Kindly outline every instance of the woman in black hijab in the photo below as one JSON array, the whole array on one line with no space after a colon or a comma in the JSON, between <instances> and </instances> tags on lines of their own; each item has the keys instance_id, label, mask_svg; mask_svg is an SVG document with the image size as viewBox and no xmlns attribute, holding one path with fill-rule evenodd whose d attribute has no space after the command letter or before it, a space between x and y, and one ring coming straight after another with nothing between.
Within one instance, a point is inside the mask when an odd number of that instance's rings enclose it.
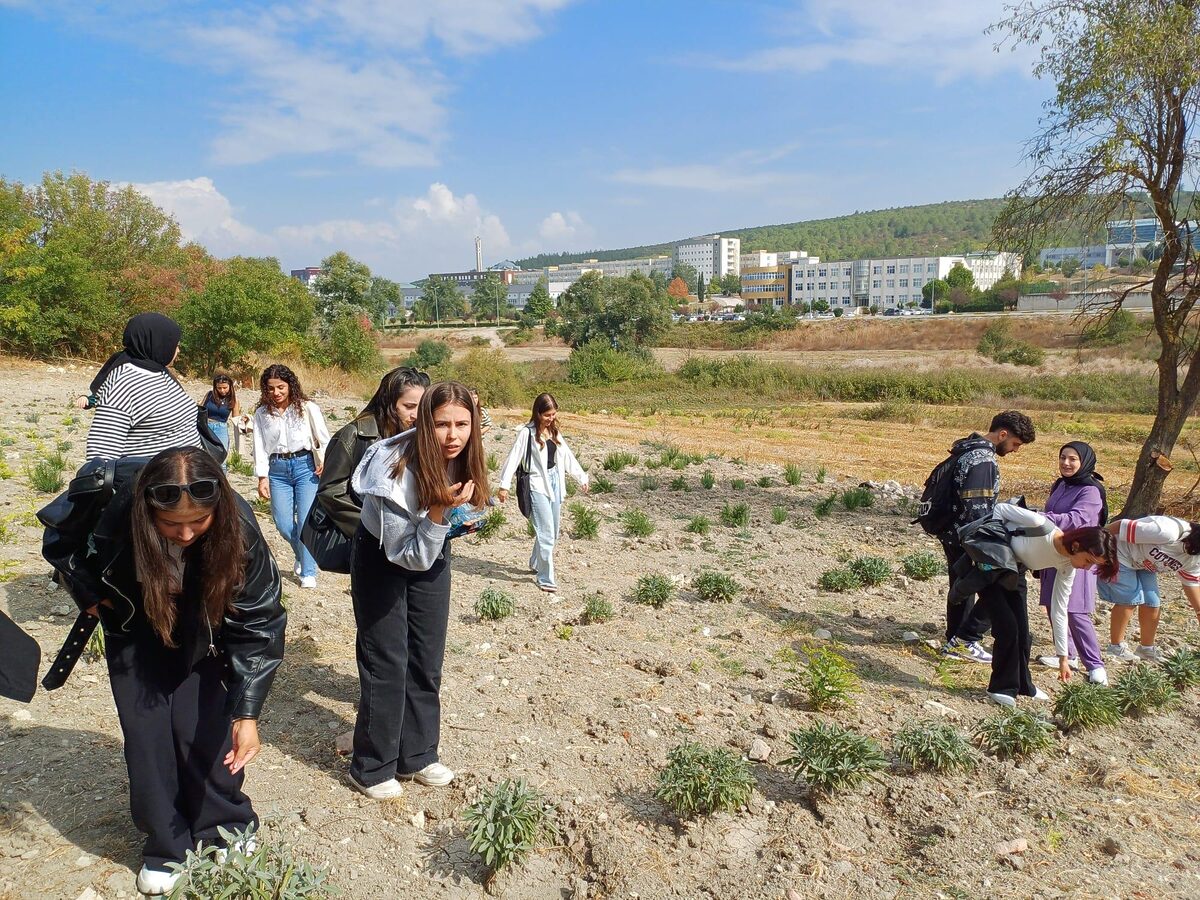
<instances>
[{"instance_id":1,"label":"woman in black hijab","mask_svg":"<svg viewBox=\"0 0 1200 900\"><path fill-rule=\"evenodd\" d=\"M101 388L113 370L127 363L151 372L168 372L167 366L171 365L178 354L182 328L174 321L163 314L150 312L136 315L128 321L123 334L123 349L111 355L89 385L89 394L78 397L75 404L80 408L91 408L97 406L97 397Z\"/></svg>"}]
</instances>

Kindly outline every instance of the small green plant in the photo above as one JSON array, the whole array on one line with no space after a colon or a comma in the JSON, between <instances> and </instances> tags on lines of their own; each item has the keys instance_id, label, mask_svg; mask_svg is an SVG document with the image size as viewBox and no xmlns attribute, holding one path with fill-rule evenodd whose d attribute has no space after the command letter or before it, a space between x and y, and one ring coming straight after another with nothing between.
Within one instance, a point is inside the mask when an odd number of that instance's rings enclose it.
<instances>
[{"instance_id":1,"label":"small green plant","mask_svg":"<svg viewBox=\"0 0 1200 900\"><path fill-rule=\"evenodd\" d=\"M654 523L644 511L635 508L623 511L619 517L627 535L635 537L646 537L654 533L655 529Z\"/></svg>"},{"instance_id":2,"label":"small green plant","mask_svg":"<svg viewBox=\"0 0 1200 900\"><path fill-rule=\"evenodd\" d=\"M773 524L780 525L786 522L788 517L788 511L786 507L782 506L773 506L771 513L771 519Z\"/></svg>"},{"instance_id":3,"label":"small green plant","mask_svg":"<svg viewBox=\"0 0 1200 900\"><path fill-rule=\"evenodd\" d=\"M798 486L801 482L802 476L802 472L799 466L795 464L789 463L784 467L784 480L790 486Z\"/></svg>"},{"instance_id":4,"label":"small green plant","mask_svg":"<svg viewBox=\"0 0 1200 900\"><path fill-rule=\"evenodd\" d=\"M731 480L731 489L737 491L741 491L745 489L746 485L746 480L744 479L739 478Z\"/></svg>"},{"instance_id":5,"label":"small green plant","mask_svg":"<svg viewBox=\"0 0 1200 900\"><path fill-rule=\"evenodd\" d=\"M715 477L712 472L707 470L702 473L700 481L703 488L710 491L715 485Z\"/></svg>"},{"instance_id":6,"label":"small green plant","mask_svg":"<svg viewBox=\"0 0 1200 900\"><path fill-rule=\"evenodd\" d=\"M1176 689L1181 692L1189 688L1200 685L1200 653L1185 647L1176 650L1165 658L1162 663L1161 668Z\"/></svg>"},{"instance_id":7,"label":"small green plant","mask_svg":"<svg viewBox=\"0 0 1200 900\"><path fill-rule=\"evenodd\" d=\"M554 632L556 637L561 640L570 640L574 632L574 627L569 624L560 624L555 626Z\"/></svg>"},{"instance_id":8,"label":"small green plant","mask_svg":"<svg viewBox=\"0 0 1200 900\"><path fill-rule=\"evenodd\" d=\"M24 415L25 422L32 424L38 424L40 419L40 414L37 412L31 412Z\"/></svg>"},{"instance_id":9,"label":"small green plant","mask_svg":"<svg viewBox=\"0 0 1200 900\"><path fill-rule=\"evenodd\" d=\"M669 577L661 574L648 574L639 578L634 591L633 598L635 602L655 608L661 608L672 599L675 593L675 585Z\"/></svg>"},{"instance_id":10,"label":"small green plant","mask_svg":"<svg viewBox=\"0 0 1200 900\"><path fill-rule=\"evenodd\" d=\"M42 459L27 469L27 475L32 488L43 493L57 493L63 488L64 482L63 471L65 464L60 465L61 457L54 455Z\"/></svg>"},{"instance_id":11,"label":"small green plant","mask_svg":"<svg viewBox=\"0 0 1200 900\"><path fill-rule=\"evenodd\" d=\"M554 835L556 831L548 814L549 807L538 792L528 786L524 780L505 779L493 787L484 788L478 801L463 813L467 824L467 836L472 851L478 853L494 873L513 863L520 863L544 836Z\"/></svg>"},{"instance_id":12,"label":"small green plant","mask_svg":"<svg viewBox=\"0 0 1200 900\"><path fill-rule=\"evenodd\" d=\"M841 501L846 510L853 512L861 508L868 508L874 505L874 496L870 489L861 486L847 489L841 493Z\"/></svg>"},{"instance_id":13,"label":"small green plant","mask_svg":"<svg viewBox=\"0 0 1200 900\"><path fill-rule=\"evenodd\" d=\"M761 476L756 482L757 487L765 489L770 487L775 483L769 476Z\"/></svg>"},{"instance_id":14,"label":"small green plant","mask_svg":"<svg viewBox=\"0 0 1200 900\"><path fill-rule=\"evenodd\" d=\"M605 598L600 592L587 596L581 618L582 624L597 624L609 621L614 617L614 609L612 603Z\"/></svg>"},{"instance_id":15,"label":"small green plant","mask_svg":"<svg viewBox=\"0 0 1200 900\"><path fill-rule=\"evenodd\" d=\"M536 530L531 519L526 519L526 533L528 537L532 538L536 538Z\"/></svg>"},{"instance_id":16,"label":"small green plant","mask_svg":"<svg viewBox=\"0 0 1200 900\"><path fill-rule=\"evenodd\" d=\"M237 898L241 900L321 900L335 896L335 891L328 883L328 873L324 867L313 867L306 861L293 855L291 849L278 846L250 829L233 832L218 826L218 833L229 848L223 854L216 844L203 846L198 852L189 850L183 863L171 865L181 876L167 896L168 900L190 900L194 898Z\"/></svg>"},{"instance_id":17,"label":"small green plant","mask_svg":"<svg viewBox=\"0 0 1200 900\"><path fill-rule=\"evenodd\" d=\"M1018 759L1048 748L1053 744L1053 727L1048 720L1025 709L1008 708L982 720L975 731L975 743L984 751L1000 758Z\"/></svg>"},{"instance_id":18,"label":"small green plant","mask_svg":"<svg viewBox=\"0 0 1200 900\"><path fill-rule=\"evenodd\" d=\"M642 476L640 483L640 488L643 492L654 491L658 490L661 484L660 479L656 476L647 474Z\"/></svg>"},{"instance_id":19,"label":"small green plant","mask_svg":"<svg viewBox=\"0 0 1200 900\"><path fill-rule=\"evenodd\" d=\"M494 452L488 452L486 459L486 463L488 471L494 472L499 469L499 462L497 454Z\"/></svg>"},{"instance_id":20,"label":"small green plant","mask_svg":"<svg viewBox=\"0 0 1200 900\"><path fill-rule=\"evenodd\" d=\"M838 498L838 494L834 493L822 500L817 502L814 507L814 514L819 518L824 518L830 515Z\"/></svg>"},{"instance_id":21,"label":"small green plant","mask_svg":"<svg viewBox=\"0 0 1200 900\"><path fill-rule=\"evenodd\" d=\"M96 626L89 638L84 650L84 655L86 659L92 662L102 661L105 657L105 639L103 627Z\"/></svg>"},{"instance_id":22,"label":"small green plant","mask_svg":"<svg viewBox=\"0 0 1200 900\"><path fill-rule=\"evenodd\" d=\"M1140 663L1127 669L1118 676L1112 687L1118 708L1124 715L1137 715L1172 706L1180 698L1166 673L1145 663Z\"/></svg>"},{"instance_id":23,"label":"small green plant","mask_svg":"<svg viewBox=\"0 0 1200 900\"><path fill-rule=\"evenodd\" d=\"M232 450L228 457L226 463L229 472L239 475L253 478L254 470L252 461L245 458L238 451Z\"/></svg>"},{"instance_id":24,"label":"small green plant","mask_svg":"<svg viewBox=\"0 0 1200 900\"><path fill-rule=\"evenodd\" d=\"M827 475L827 471L825 467L821 465L818 469L816 473L816 479L817 483L824 483Z\"/></svg>"},{"instance_id":25,"label":"small green plant","mask_svg":"<svg viewBox=\"0 0 1200 900\"><path fill-rule=\"evenodd\" d=\"M877 778L877 773L888 767L888 760L877 742L832 722L820 721L807 728L788 734L792 754L780 761L780 766L791 771L793 779L803 779L812 790L824 794L855 787L867 780Z\"/></svg>"},{"instance_id":26,"label":"small green plant","mask_svg":"<svg viewBox=\"0 0 1200 900\"><path fill-rule=\"evenodd\" d=\"M482 620L498 621L512 615L515 611L516 605L514 598L504 591L497 588L490 587L484 589L475 604L474 609L477 616Z\"/></svg>"},{"instance_id":27,"label":"small green plant","mask_svg":"<svg viewBox=\"0 0 1200 900\"><path fill-rule=\"evenodd\" d=\"M755 780L745 759L727 748L719 747L707 747L699 743L687 742L669 750L666 767L660 771L655 796L683 819L699 815L707 815L719 810L734 810L746 803L755 784Z\"/></svg>"},{"instance_id":28,"label":"small green plant","mask_svg":"<svg viewBox=\"0 0 1200 900\"><path fill-rule=\"evenodd\" d=\"M577 483L573 480L568 480L565 489L566 498L573 498L578 492L579 488Z\"/></svg>"},{"instance_id":29,"label":"small green plant","mask_svg":"<svg viewBox=\"0 0 1200 900\"><path fill-rule=\"evenodd\" d=\"M700 535L707 535L710 530L711 524L709 519L702 515L698 515L690 519L684 530L687 532Z\"/></svg>"},{"instance_id":30,"label":"small green plant","mask_svg":"<svg viewBox=\"0 0 1200 900\"><path fill-rule=\"evenodd\" d=\"M8 480L13 476L14 472L12 468L5 459L0 458L0 480Z\"/></svg>"},{"instance_id":31,"label":"small green plant","mask_svg":"<svg viewBox=\"0 0 1200 900\"><path fill-rule=\"evenodd\" d=\"M479 520L474 533L479 540L486 541L498 535L500 531L507 522L507 516L501 507L496 506L491 508Z\"/></svg>"},{"instance_id":32,"label":"small green plant","mask_svg":"<svg viewBox=\"0 0 1200 900\"><path fill-rule=\"evenodd\" d=\"M681 492L690 492L691 490L690 486L685 476L679 475L672 480L669 486L672 491Z\"/></svg>"},{"instance_id":33,"label":"small green plant","mask_svg":"<svg viewBox=\"0 0 1200 900\"><path fill-rule=\"evenodd\" d=\"M924 551L919 551L907 555L901 559L901 566L906 576L918 581L927 581L945 572L943 560L931 553Z\"/></svg>"},{"instance_id":34,"label":"small green plant","mask_svg":"<svg viewBox=\"0 0 1200 900\"><path fill-rule=\"evenodd\" d=\"M746 503L733 504L725 503L720 512L720 521L724 526L732 528L743 528L749 525L749 507Z\"/></svg>"},{"instance_id":35,"label":"small green plant","mask_svg":"<svg viewBox=\"0 0 1200 900\"><path fill-rule=\"evenodd\" d=\"M570 504L569 513L572 518L572 538L590 540L598 537L600 522L600 518L597 512L580 502Z\"/></svg>"},{"instance_id":36,"label":"small green plant","mask_svg":"<svg viewBox=\"0 0 1200 900\"><path fill-rule=\"evenodd\" d=\"M628 467L636 464L638 460L638 456L626 451L615 451L608 454L602 463L604 471L619 472Z\"/></svg>"},{"instance_id":37,"label":"small green plant","mask_svg":"<svg viewBox=\"0 0 1200 900\"><path fill-rule=\"evenodd\" d=\"M854 590L862 587L862 581L858 574L848 567L836 567L823 572L818 581L818 587L824 590L834 592L844 592Z\"/></svg>"},{"instance_id":38,"label":"small green plant","mask_svg":"<svg viewBox=\"0 0 1200 900\"><path fill-rule=\"evenodd\" d=\"M61 453L69 452L73 446L73 442L66 440L59 440L56 445L57 450Z\"/></svg>"},{"instance_id":39,"label":"small green plant","mask_svg":"<svg viewBox=\"0 0 1200 900\"><path fill-rule=\"evenodd\" d=\"M807 650L807 661L798 674L788 681L787 687L804 693L813 709L824 710L852 705L854 694L860 691L860 683L853 665L840 654L824 647Z\"/></svg>"},{"instance_id":40,"label":"small green plant","mask_svg":"<svg viewBox=\"0 0 1200 900\"><path fill-rule=\"evenodd\" d=\"M854 559L848 564L848 568L855 574L864 585L872 586L881 584L892 576L892 566L886 559L876 556L862 556Z\"/></svg>"},{"instance_id":41,"label":"small green plant","mask_svg":"<svg viewBox=\"0 0 1200 900\"><path fill-rule=\"evenodd\" d=\"M732 602L740 591L740 587L734 578L728 574L710 571L703 571L693 579L693 587L701 600L712 602Z\"/></svg>"},{"instance_id":42,"label":"small green plant","mask_svg":"<svg viewBox=\"0 0 1200 900\"><path fill-rule=\"evenodd\" d=\"M592 494L606 494L615 492L615 484L605 476L597 475L590 479L590 489Z\"/></svg>"},{"instance_id":43,"label":"small green plant","mask_svg":"<svg viewBox=\"0 0 1200 900\"><path fill-rule=\"evenodd\" d=\"M255 497L250 501L250 505L255 513L262 516L271 516L271 509L270 500L259 497Z\"/></svg>"},{"instance_id":44,"label":"small green plant","mask_svg":"<svg viewBox=\"0 0 1200 900\"><path fill-rule=\"evenodd\" d=\"M907 724L892 737L892 746L898 758L914 769L924 769L939 772L969 771L975 766L977 759L975 751L961 732L947 723L928 720L922 720Z\"/></svg>"},{"instance_id":45,"label":"small green plant","mask_svg":"<svg viewBox=\"0 0 1200 900\"><path fill-rule=\"evenodd\" d=\"M1117 725L1121 715L1114 692L1105 686L1081 681L1072 681L1062 687L1055 699L1052 711L1066 729L1073 730Z\"/></svg>"}]
</instances>

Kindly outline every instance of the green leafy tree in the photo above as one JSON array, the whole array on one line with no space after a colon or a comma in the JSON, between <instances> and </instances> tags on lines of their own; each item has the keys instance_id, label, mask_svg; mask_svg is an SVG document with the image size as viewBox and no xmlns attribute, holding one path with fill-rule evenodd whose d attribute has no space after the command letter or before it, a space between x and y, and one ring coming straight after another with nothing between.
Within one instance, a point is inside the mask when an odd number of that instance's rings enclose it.
<instances>
[{"instance_id":1,"label":"green leafy tree","mask_svg":"<svg viewBox=\"0 0 1200 900\"><path fill-rule=\"evenodd\" d=\"M521 317L523 326L530 327L544 323L554 310L554 305L549 293L545 277L538 279L527 301Z\"/></svg>"},{"instance_id":2,"label":"green leafy tree","mask_svg":"<svg viewBox=\"0 0 1200 900\"><path fill-rule=\"evenodd\" d=\"M338 251L322 260L320 276L312 287L317 300L317 313L323 321L332 322L341 311L341 307L348 306L366 308L370 307L367 297L372 285L372 277L369 267L364 263L355 260L343 251Z\"/></svg>"},{"instance_id":3,"label":"green leafy tree","mask_svg":"<svg viewBox=\"0 0 1200 900\"><path fill-rule=\"evenodd\" d=\"M721 282L721 293L726 296L738 296L741 292L740 276L730 273L722 277Z\"/></svg>"},{"instance_id":4,"label":"green leafy tree","mask_svg":"<svg viewBox=\"0 0 1200 900\"><path fill-rule=\"evenodd\" d=\"M1121 517L1133 518L1155 512L1169 468L1158 465L1159 457L1170 455L1200 396L1200 323L1195 313L1200 294L1200 272L1191 240L1181 240L1177 223L1188 220L1200 152L1196 131L1200 109L1200 5L1192 0L1087 0L1081 3L1030 0L1011 8L1008 17L994 26L1006 42L1031 45L1040 55L1033 74L1057 86L1027 151L1030 175L1010 193L993 231L999 245L1032 247L1052 244L1063 227L1095 233L1110 219L1130 217L1144 195L1165 236L1160 257L1141 283L1118 290L1107 315L1114 315L1129 290L1149 288L1155 331L1159 341L1157 410L1139 457Z\"/></svg>"},{"instance_id":5,"label":"green leafy tree","mask_svg":"<svg viewBox=\"0 0 1200 900\"><path fill-rule=\"evenodd\" d=\"M374 330L369 316L362 311L346 305L330 325L325 342L330 361L336 366L348 372L369 373L382 367L382 359L379 352L377 334Z\"/></svg>"},{"instance_id":6,"label":"green leafy tree","mask_svg":"<svg viewBox=\"0 0 1200 900\"><path fill-rule=\"evenodd\" d=\"M826 299L818 299L812 302L812 311L819 313L827 313L830 309L830 305Z\"/></svg>"},{"instance_id":7,"label":"green leafy tree","mask_svg":"<svg viewBox=\"0 0 1200 900\"><path fill-rule=\"evenodd\" d=\"M948 301L950 293L950 286L944 279L932 279L923 286L922 291L924 304L927 308L931 308L934 302Z\"/></svg>"},{"instance_id":8,"label":"green leafy tree","mask_svg":"<svg viewBox=\"0 0 1200 900\"><path fill-rule=\"evenodd\" d=\"M507 289L501 280L499 275L490 274L475 282L472 293L471 305L476 315L481 315L485 317L494 317L498 325L501 311L507 308Z\"/></svg>"},{"instance_id":9,"label":"green leafy tree","mask_svg":"<svg viewBox=\"0 0 1200 900\"><path fill-rule=\"evenodd\" d=\"M617 349L629 349L646 345L666 331L670 323L670 300L647 276L637 273L627 277L605 278L596 273L584 273L559 299L558 311L562 318L557 331L573 348L594 340L600 340Z\"/></svg>"},{"instance_id":10,"label":"green leafy tree","mask_svg":"<svg viewBox=\"0 0 1200 900\"><path fill-rule=\"evenodd\" d=\"M705 292L707 296L714 297L723 293L722 284L722 279L714 274L714 276L710 279Z\"/></svg>"},{"instance_id":11,"label":"green leafy tree","mask_svg":"<svg viewBox=\"0 0 1200 900\"><path fill-rule=\"evenodd\" d=\"M1061 261L1061 272L1063 276L1069 278L1075 275L1080 270L1080 261L1074 257L1067 257Z\"/></svg>"},{"instance_id":12,"label":"green leafy tree","mask_svg":"<svg viewBox=\"0 0 1200 900\"><path fill-rule=\"evenodd\" d=\"M698 276L697 270L689 264L677 261L673 266L671 275L672 279L677 278L681 279L685 285L695 284Z\"/></svg>"},{"instance_id":13,"label":"green leafy tree","mask_svg":"<svg viewBox=\"0 0 1200 900\"><path fill-rule=\"evenodd\" d=\"M414 318L428 322L441 321L461 317L465 309L465 299L452 282L438 277L430 277L422 288L422 294L414 305Z\"/></svg>"},{"instance_id":14,"label":"green leafy tree","mask_svg":"<svg viewBox=\"0 0 1200 900\"><path fill-rule=\"evenodd\" d=\"M403 305L400 287L396 282L381 276L374 276L371 280L371 284L365 299L364 304L369 313L373 323L377 327L383 325L389 316L389 310L395 308L397 316L403 317Z\"/></svg>"},{"instance_id":15,"label":"green leafy tree","mask_svg":"<svg viewBox=\"0 0 1200 900\"><path fill-rule=\"evenodd\" d=\"M705 299L705 284L702 275L698 275L696 279L697 299L699 303L703 303Z\"/></svg>"}]
</instances>

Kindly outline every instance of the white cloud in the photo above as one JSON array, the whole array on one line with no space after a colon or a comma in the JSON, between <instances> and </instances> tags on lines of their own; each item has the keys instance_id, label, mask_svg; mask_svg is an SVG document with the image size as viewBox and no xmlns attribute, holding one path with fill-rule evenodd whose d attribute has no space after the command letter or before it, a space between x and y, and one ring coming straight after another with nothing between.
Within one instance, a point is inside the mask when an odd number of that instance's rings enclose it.
<instances>
[{"instance_id":1,"label":"white cloud","mask_svg":"<svg viewBox=\"0 0 1200 900\"><path fill-rule=\"evenodd\" d=\"M555 211L544 218L538 227L538 235L542 243L548 247L552 245L555 249L565 249L579 245L580 241L591 239L593 232L576 211L561 212Z\"/></svg>"},{"instance_id":2,"label":"white cloud","mask_svg":"<svg viewBox=\"0 0 1200 900\"><path fill-rule=\"evenodd\" d=\"M272 239L239 221L236 217L233 206L208 176L194 179L131 184L130 185L176 219L186 240L199 242L217 256L268 254L274 252Z\"/></svg>"},{"instance_id":3,"label":"white cloud","mask_svg":"<svg viewBox=\"0 0 1200 900\"><path fill-rule=\"evenodd\" d=\"M622 183L648 187L699 191L717 193L735 191L752 191L794 183L800 178L796 174L765 171L746 171L734 165L683 164L652 167L641 169L628 168L617 171L610 176L612 180Z\"/></svg>"}]
</instances>

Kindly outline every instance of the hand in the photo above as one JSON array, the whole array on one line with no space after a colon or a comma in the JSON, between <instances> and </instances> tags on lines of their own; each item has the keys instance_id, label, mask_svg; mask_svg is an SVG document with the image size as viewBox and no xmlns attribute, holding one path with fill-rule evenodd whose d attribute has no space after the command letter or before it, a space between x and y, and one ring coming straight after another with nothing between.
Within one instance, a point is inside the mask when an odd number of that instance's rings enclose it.
<instances>
[{"instance_id":1,"label":"hand","mask_svg":"<svg viewBox=\"0 0 1200 900\"><path fill-rule=\"evenodd\" d=\"M468 481L464 483L456 483L450 487L451 495L451 506L457 507L470 502L473 496L475 486L473 481Z\"/></svg>"},{"instance_id":2,"label":"hand","mask_svg":"<svg viewBox=\"0 0 1200 900\"><path fill-rule=\"evenodd\" d=\"M85 395L81 395L73 399L72 404L76 409L85 410L88 408L88 397Z\"/></svg>"},{"instance_id":3,"label":"hand","mask_svg":"<svg viewBox=\"0 0 1200 900\"><path fill-rule=\"evenodd\" d=\"M269 483L269 479L265 477L260 477L258 480L257 492L260 498L266 500L270 500L271 494Z\"/></svg>"},{"instance_id":4,"label":"hand","mask_svg":"<svg viewBox=\"0 0 1200 900\"><path fill-rule=\"evenodd\" d=\"M1071 677L1071 671L1068 658L1064 656L1059 656L1059 681L1065 683L1070 681Z\"/></svg>"},{"instance_id":5,"label":"hand","mask_svg":"<svg viewBox=\"0 0 1200 900\"><path fill-rule=\"evenodd\" d=\"M318 478L322 475L323 471L323 464L316 466L315 471L314 469L315 474Z\"/></svg>"},{"instance_id":6,"label":"hand","mask_svg":"<svg viewBox=\"0 0 1200 900\"><path fill-rule=\"evenodd\" d=\"M585 494L590 494L590 483L584 483L580 486L580 490Z\"/></svg>"},{"instance_id":7,"label":"hand","mask_svg":"<svg viewBox=\"0 0 1200 900\"><path fill-rule=\"evenodd\" d=\"M95 618L99 618L99 607L102 605L108 608L112 608L112 602L107 599L103 599L97 604L95 604L85 610L87 614Z\"/></svg>"},{"instance_id":8,"label":"hand","mask_svg":"<svg viewBox=\"0 0 1200 900\"><path fill-rule=\"evenodd\" d=\"M231 774L236 774L257 756L261 748L257 726L257 721L253 719L238 719L232 723L232 749L224 759L224 764L228 767Z\"/></svg>"},{"instance_id":9,"label":"hand","mask_svg":"<svg viewBox=\"0 0 1200 900\"><path fill-rule=\"evenodd\" d=\"M509 497L509 491L506 489L500 489L497 493L497 499L501 504L506 503Z\"/></svg>"}]
</instances>

